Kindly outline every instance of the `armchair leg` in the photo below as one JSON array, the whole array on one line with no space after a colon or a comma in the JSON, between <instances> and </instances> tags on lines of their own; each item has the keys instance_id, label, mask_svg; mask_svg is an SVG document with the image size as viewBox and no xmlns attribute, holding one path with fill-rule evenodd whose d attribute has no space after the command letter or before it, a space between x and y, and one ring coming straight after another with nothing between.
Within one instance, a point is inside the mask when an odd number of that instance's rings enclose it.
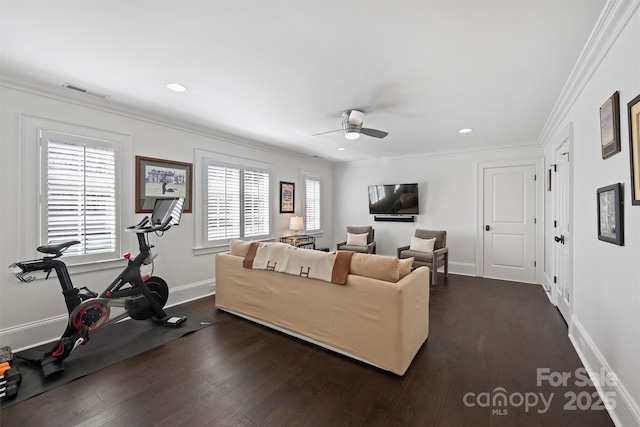
<instances>
[{"instance_id":1,"label":"armchair leg","mask_svg":"<svg viewBox=\"0 0 640 427\"><path fill-rule=\"evenodd\" d=\"M445 278L448 278L448 253L445 253L444 268L444 272Z\"/></svg>"}]
</instances>

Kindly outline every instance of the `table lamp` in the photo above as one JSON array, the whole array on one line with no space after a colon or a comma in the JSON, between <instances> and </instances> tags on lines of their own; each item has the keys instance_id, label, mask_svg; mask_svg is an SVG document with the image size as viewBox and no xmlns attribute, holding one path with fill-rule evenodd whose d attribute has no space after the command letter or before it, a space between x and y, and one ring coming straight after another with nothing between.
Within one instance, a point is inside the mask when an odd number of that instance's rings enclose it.
<instances>
[{"instance_id":1,"label":"table lamp","mask_svg":"<svg viewBox=\"0 0 640 427\"><path fill-rule=\"evenodd\" d=\"M290 229L295 231L295 234L299 234L299 230L304 229L303 217L299 216L294 216L290 218L290 223L289 227Z\"/></svg>"}]
</instances>

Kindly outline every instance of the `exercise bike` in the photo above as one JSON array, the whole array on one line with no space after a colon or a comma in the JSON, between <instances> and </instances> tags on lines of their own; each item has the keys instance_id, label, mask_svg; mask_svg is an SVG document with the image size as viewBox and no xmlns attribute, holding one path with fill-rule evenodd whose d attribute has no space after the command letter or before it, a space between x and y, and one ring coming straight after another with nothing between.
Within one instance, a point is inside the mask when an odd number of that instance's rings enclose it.
<instances>
[{"instance_id":1,"label":"exercise bike","mask_svg":"<svg viewBox=\"0 0 640 427\"><path fill-rule=\"evenodd\" d=\"M169 317L163 309L168 299L169 291L167 283L159 277L152 276L154 255L150 252L154 246L149 243L148 235L153 232L160 236L174 225L178 225L182 214L184 198L167 198L156 200L151 218L145 216L139 224L127 228L126 231L136 233L139 246L139 254L134 258L128 253L123 256L128 262L125 268L109 286L99 295L85 287L79 288L74 287L64 262L58 259L71 246L81 242L71 241L38 247L39 252L47 254L41 259L13 263L10 267L15 269L15 275L22 282L28 283L36 279L28 273L39 271L47 273L46 280L54 269L60 283L69 315L68 324L62 336L48 352L34 352L22 358L41 366L44 377L49 378L60 375L65 370L63 361L80 345L84 345L89 339L89 333L127 317L137 320L152 319L161 324L180 328L187 320L187 316Z\"/></svg>"}]
</instances>

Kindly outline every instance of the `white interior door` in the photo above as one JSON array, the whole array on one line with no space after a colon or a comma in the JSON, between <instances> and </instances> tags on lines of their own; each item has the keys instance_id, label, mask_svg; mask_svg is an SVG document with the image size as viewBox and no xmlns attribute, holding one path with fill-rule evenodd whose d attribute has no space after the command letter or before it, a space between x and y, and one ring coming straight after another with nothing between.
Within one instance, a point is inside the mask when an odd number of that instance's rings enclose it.
<instances>
[{"instance_id":1,"label":"white interior door","mask_svg":"<svg viewBox=\"0 0 640 427\"><path fill-rule=\"evenodd\" d=\"M556 148L555 157L555 171L553 175L552 188L554 192L554 229L555 233L553 246L555 251L554 285L556 286L556 303L559 310L565 319L569 323L571 315L572 281L571 274L571 245L569 205L570 201L569 191L570 177L570 164L569 143L566 141Z\"/></svg>"},{"instance_id":2,"label":"white interior door","mask_svg":"<svg viewBox=\"0 0 640 427\"><path fill-rule=\"evenodd\" d=\"M535 165L530 165L488 168L484 170L484 231L483 240L484 264L484 277L531 283L535 283Z\"/></svg>"}]
</instances>

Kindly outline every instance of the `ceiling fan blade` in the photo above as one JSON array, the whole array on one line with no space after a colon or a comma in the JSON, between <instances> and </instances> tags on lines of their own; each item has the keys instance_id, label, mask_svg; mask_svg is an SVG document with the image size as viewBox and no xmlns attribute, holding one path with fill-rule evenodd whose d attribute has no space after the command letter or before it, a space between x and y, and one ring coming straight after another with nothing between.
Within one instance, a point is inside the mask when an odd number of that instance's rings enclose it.
<instances>
[{"instance_id":1,"label":"ceiling fan blade","mask_svg":"<svg viewBox=\"0 0 640 427\"><path fill-rule=\"evenodd\" d=\"M369 136L379 138L383 138L387 136L389 132L386 132L379 130L367 128L361 128L361 133Z\"/></svg>"},{"instance_id":2,"label":"ceiling fan blade","mask_svg":"<svg viewBox=\"0 0 640 427\"><path fill-rule=\"evenodd\" d=\"M336 132L343 131L343 129L336 129L338 130L334 130L318 133L310 135L312 136L317 136L326 134Z\"/></svg>"},{"instance_id":3,"label":"ceiling fan blade","mask_svg":"<svg viewBox=\"0 0 640 427\"><path fill-rule=\"evenodd\" d=\"M348 120L350 124L355 125L361 125L363 122L365 115L365 113L361 111L357 110L351 110L349 114Z\"/></svg>"}]
</instances>

